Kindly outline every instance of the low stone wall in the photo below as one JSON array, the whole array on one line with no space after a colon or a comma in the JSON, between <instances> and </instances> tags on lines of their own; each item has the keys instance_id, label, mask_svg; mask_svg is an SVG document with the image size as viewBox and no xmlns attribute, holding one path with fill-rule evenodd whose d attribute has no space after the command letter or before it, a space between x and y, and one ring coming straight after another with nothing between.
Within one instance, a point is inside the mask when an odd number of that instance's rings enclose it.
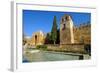
<instances>
[{"instance_id":1,"label":"low stone wall","mask_svg":"<svg viewBox=\"0 0 100 73\"><path fill-rule=\"evenodd\" d=\"M51 44L47 45L48 46L48 50L52 51L56 51L69 52L73 52L82 53L86 53L85 49L84 48L84 44L67 44L57 45L59 44L55 45L49 45Z\"/></svg>"},{"instance_id":2,"label":"low stone wall","mask_svg":"<svg viewBox=\"0 0 100 73\"><path fill-rule=\"evenodd\" d=\"M64 45L60 45L60 48L66 50L64 51L74 52L85 53L84 44L68 44Z\"/></svg>"}]
</instances>

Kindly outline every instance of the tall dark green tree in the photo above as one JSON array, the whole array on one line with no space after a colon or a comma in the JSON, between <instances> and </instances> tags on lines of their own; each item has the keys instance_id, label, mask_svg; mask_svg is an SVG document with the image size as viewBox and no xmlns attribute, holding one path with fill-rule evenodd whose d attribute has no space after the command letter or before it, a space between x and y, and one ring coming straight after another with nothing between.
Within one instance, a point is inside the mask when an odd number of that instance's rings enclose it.
<instances>
[{"instance_id":1,"label":"tall dark green tree","mask_svg":"<svg viewBox=\"0 0 100 73\"><path fill-rule=\"evenodd\" d=\"M54 44L56 44L57 36L57 27L56 16L54 16L53 24L51 32L51 38Z\"/></svg>"},{"instance_id":2,"label":"tall dark green tree","mask_svg":"<svg viewBox=\"0 0 100 73\"><path fill-rule=\"evenodd\" d=\"M45 44L52 44L51 35L51 33L47 33L45 41Z\"/></svg>"}]
</instances>

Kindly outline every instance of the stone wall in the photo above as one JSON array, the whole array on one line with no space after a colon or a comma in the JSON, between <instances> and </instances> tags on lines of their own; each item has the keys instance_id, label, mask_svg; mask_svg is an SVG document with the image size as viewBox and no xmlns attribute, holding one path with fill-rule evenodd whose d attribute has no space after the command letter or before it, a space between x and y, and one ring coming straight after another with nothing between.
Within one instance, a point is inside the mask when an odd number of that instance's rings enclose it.
<instances>
[{"instance_id":1,"label":"stone wall","mask_svg":"<svg viewBox=\"0 0 100 73\"><path fill-rule=\"evenodd\" d=\"M64 44L60 45L49 45L51 44L47 45L48 46L48 50L53 51L68 52L72 52L76 53L74 52L79 53L86 53L85 48L84 50L84 45L82 44L66 44L62 45Z\"/></svg>"},{"instance_id":2,"label":"stone wall","mask_svg":"<svg viewBox=\"0 0 100 73\"><path fill-rule=\"evenodd\" d=\"M28 42L30 46L43 45L45 41L45 37L42 31L37 32L33 33L32 37L31 37L29 42Z\"/></svg>"},{"instance_id":3,"label":"stone wall","mask_svg":"<svg viewBox=\"0 0 100 73\"><path fill-rule=\"evenodd\" d=\"M74 52L85 53L84 45L82 44L63 44L65 45L60 45L60 48L66 51L70 52Z\"/></svg>"},{"instance_id":4,"label":"stone wall","mask_svg":"<svg viewBox=\"0 0 100 73\"><path fill-rule=\"evenodd\" d=\"M74 39L75 43L80 43L91 44L91 25L87 24L88 25L84 25L79 27L74 28Z\"/></svg>"},{"instance_id":5,"label":"stone wall","mask_svg":"<svg viewBox=\"0 0 100 73\"><path fill-rule=\"evenodd\" d=\"M70 44L74 43L74 39L73 30L73 22L70 15L65 14L61 19L60 26L60 44Z\"/></svg>"}]
</instances>

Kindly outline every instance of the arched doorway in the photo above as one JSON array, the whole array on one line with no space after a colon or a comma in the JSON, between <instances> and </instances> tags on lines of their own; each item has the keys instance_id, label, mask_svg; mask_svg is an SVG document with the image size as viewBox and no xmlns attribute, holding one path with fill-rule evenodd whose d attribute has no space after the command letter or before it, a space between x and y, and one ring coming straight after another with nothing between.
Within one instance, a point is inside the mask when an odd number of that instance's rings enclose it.
<instances>
[{"instance_id":1,"label":"arched doorway","mask_svg":"<svg viewBox=\"0 0 100 73\"><path fill-rule=\"evenodd\" d=\"M35 45L37 45L37 35L35 35Z\"/></svg>"}]
</instances>

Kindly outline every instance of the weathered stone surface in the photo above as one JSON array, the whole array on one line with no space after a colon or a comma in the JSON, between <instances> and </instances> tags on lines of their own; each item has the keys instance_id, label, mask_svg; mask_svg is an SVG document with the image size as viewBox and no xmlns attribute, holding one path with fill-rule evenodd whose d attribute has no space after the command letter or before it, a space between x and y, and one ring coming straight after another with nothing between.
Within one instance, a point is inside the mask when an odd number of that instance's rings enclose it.
<instances>
[{"instance_id":1,"label":"weathered stone surface","mask_svg":"<svg viewBox=\"0 0 100 73\"><path fill-rule=\"evenodd\" d=\"M65 15L61 18L60 31L60 44L70 44L74 43L74 39L73 30L73 22L70 16L69 15Z\"/></svg>"},{"instance_id":2,"label":"weathered stone surface","mask_svg":"<svg viewBox=\"0 0 100 73\"><path fill-rule=\"evenodd\" d=\"M85 51L84 46L86 45L82 44L70 44L58 45L50 45L50 44L46 46L48 46L48 50L53 51L68 52L72 52L79 53L86 53L86 49Z\"/></svg>"},{"instance_id":3,"label":"weathered stone surface","mask_svg":"<svg viewBox=\"0 0 100 73\"><path fill-rule=\"evenodd\" d=\"M89 24L84 25L79 27L74 28L74 39L75 43L80 43L91 44L91 25Z\"/></svg>"},{"instance_id":4,"label":"weathered stone surface","mask_svg":"<svg viewBox=\"0 0 100 73\"><path fill-rule=\"evenodd\" d=\"M80 43L91 44L91 25L87 23L87 24L82 25L78 27L75 27L75 25L73 23L71 16L67 15L65 15L61 18L60 31L60 44L69 44L78 43L79 44Z\"/></svg>"},{"instance_id":5,"label":"weathered stone surface","mask_svg":"<svg viewBox=\"0 0 100 73\"><path fill-rule=\"evenodd\" d=\"M43 45L45 41L45 36L42 31L41 31L34 33L31 38L29 42L28 42L30 46Z\"/></svg>"},{"instance_id":6,"label":"weathered stone surface","mask_svg":"<svg viewBox=\"0 0 100 73\"><path fill-rule=\"evenodd\" d=\"M60 48L64 49L63 48L67 51L70 52L76 52L85 53L84 44L66 44L64 45L60 45Z\"/></svg>"}]
</instances>

